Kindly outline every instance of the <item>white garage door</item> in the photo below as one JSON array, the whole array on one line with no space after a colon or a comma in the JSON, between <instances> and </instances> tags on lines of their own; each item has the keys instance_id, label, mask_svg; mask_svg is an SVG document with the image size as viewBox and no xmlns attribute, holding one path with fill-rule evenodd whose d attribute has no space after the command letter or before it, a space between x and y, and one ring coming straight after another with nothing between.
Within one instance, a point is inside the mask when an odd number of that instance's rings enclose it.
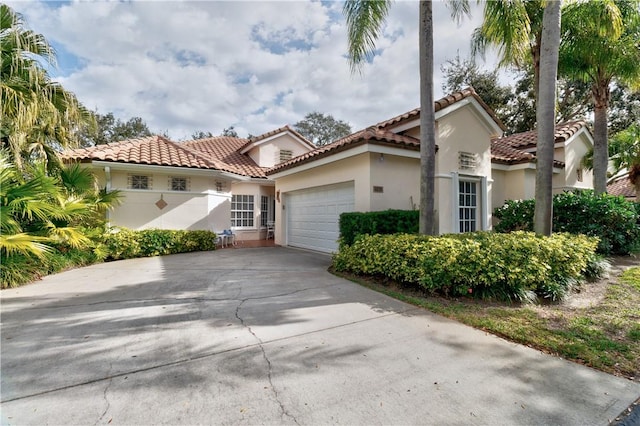
<instances>
[{"instance_id":1,"label":"white garage door","mask_svg":"<svg viewBox=\"0 0 640 426\"><path fill-rule=\"evenodd\" d=\"M287 195L286 213L287 217L287 245L325 252L332 252L337 251L338 245L337 241L339 236L339 215L344 212L354 211L354 182L320 187L292 192Z\"/></svg>"}]
</instances>

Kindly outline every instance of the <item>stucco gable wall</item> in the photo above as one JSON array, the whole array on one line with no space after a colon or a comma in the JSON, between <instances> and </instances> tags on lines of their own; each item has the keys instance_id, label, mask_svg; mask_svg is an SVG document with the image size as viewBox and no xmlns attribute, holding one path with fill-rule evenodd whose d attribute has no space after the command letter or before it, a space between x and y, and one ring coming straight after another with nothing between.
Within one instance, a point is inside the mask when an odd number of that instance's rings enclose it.
<instances>
[{"instance_id":1,"label":"stucco gable wall","mask_svg":"<svg viewBox=\"0 0 640 426\"><path fill-rule=\"evenodd\" d=\"M292 158L303 154L311 150L310 148L303 144L288 133L284 133L254 147L248 153L252 160L261 167L271 167L279 163L279 150L292 150Z\"/></svg>"},{"instance_id":2,"label":"stucco gable wall","mask_svg":"<svg viewBox=\"0 0 640 426\"><path fill-rule=\"evenodd\" d=\"M564 181L565 188L593 189L593 171L585 169L582 165L582 161L587 152L592 148L592 144L585 132L581 132L569 141L564 149L565 165L564 174L565 183ZM580 169L582 174L582 181L578 181L578 169Z\"/></svg>"},{"instance_id":3,"label":"stucco gable wall","mask_svg":"<svg viewBox=\"0 0 640 426\"><path fill-rule=\"evenodd\" d=\"M439 233L457 232L457 224L454 224L454 211L455 205L454 194L457 194L457 188L453 187L452 173L457 173L460 180L466 179L486 179L487 195L479 201L486 210L488 216L486 220L487 224L491 224L492 208L492 185L490 140L491 136L490 131L470 107L464 107L456 110L438 119L437 136L438 152L436 156L436 187L437 229ZM461 167L459 159L461 152L472 154L475 158L475 167L468 169Z\"/></svg>"}]
</instances>

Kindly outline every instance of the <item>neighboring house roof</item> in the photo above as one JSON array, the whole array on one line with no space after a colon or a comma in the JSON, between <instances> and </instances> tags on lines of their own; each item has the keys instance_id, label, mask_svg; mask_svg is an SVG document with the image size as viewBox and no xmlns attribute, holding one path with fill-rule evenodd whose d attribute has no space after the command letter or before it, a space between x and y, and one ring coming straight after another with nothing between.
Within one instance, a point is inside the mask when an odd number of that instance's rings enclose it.
<instances>
[{"instance_id":1,"label":"neighboring house roof","mask_svg":"<svg viewBox=\"0 0 640 426\"><path fill-rule=\"evenodd\" d=\"M618 196L622 196L626 198L635 198L636 196L635 189L631 182L626 175L607 185L607 193Z\"/></svg>"},{"instance_id":2,"label":"neighboring house roof","mask_svg":"<svg viewBox=\"0 0 640 426\"><path fill-rule=\"evenodd\" d=\"M529 131L515 134L500 138L503 145L507 145L513 148L522 149L534 148L537 143L537 129ZM588 130L586 121L578 120L580 121L571 121L557 124L555 128L555 143L565 142L583 128Z\"/></svg>"},{"instance_id":3,"label":"neighboring house roof","mask_svg":"<svg viewBox=\"0 0 640 426\"><path fill-rule=\"evenodd\" d=\"M434 102L435 112L437 112L458 102L466 98L470 97L474 98L499 126L502 130L506 130L506 128L499 118L498 118L493 110L480 98L472 87L468 87L460 91L453 93ZM397 125L419 118L420 114L420 108L417 108L410 111L379 123L374 126L374 127L382 129L386 128L388 129Z\"/></svg>"},{"instance_id":4,"label":"neighboring house roof","mask_svg":"<svg viewBox=\"0 0 640 426\"><path fill-rule=\"evenodd\" d=\"M305 145L309 148L313 149L317 147L303 136L303 135L291 128L287 124L285 126L263 134L258 136L252 137L238 150L243 153L247 152L249 148L255 145L264 140L276 135L283 133L289 132L301 141Z\"/></svg>"},{"instance_id":5,"label":"neighboring house roof","mask_svg":"<svg viewBox=\"0 0 640 426\"><path fill-rule=\"evenodd\" d=\"M419 152L420 146L420 141L415 138L372 127L370 127L347 136L336 141L277 165L267 170L267 175L295 167L299 165L325 157L365 143L370 143L380 145L390 145Z\"/></svg>"},{"instance_id":6,"label":"neighboring house roof","mask_svg":"<svg viewBox=\"0 0 640 426\"><path fill-rule=\"evenodd\" d=\"M491 142L491 154L493 163L504 164L509 165L527 163L533 163L537 160L534 153L525 151L536 147L537 141L537 130L533 130L498 138L493 138ZM571 121L557 124L555 130L555 143L563 143L567 141L579 131L584 128L588 130L586 122L582 121ZM555 167L564 167L565 163L558 161L554 161Z\"/></svg>"}]
</instances>

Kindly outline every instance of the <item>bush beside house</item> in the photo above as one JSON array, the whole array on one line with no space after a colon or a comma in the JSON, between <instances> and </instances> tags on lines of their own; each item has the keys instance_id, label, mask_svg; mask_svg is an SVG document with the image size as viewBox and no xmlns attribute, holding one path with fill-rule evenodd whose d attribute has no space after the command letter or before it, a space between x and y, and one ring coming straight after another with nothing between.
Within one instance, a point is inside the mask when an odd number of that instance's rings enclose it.
<instances>
[{"instance_id":1,"label":"bush beside house","mask_svg":"<svg viewBox=\"0 0 640 426\"><path fill-rule=\"evenodd\" d=\"M594 236L599 238L598 252L605 255L626 255L640 249L640 228L639 217L640 207L620 197L606 194L596 195L591 191L564 192L553 197L553 231ZM533 231L533 224L534 200L511 200L495 210L494 215L499 221L495 228L496 232Z\"/></svg>"},{"instance_id":2,"label":"bush beside house","mask_svg":"<svg viewBox=\"0 0 640 426\"><path fill-rule=\"evenodd\" d=\"M9 256L4 256L0 265L0 279L2 283L2 288L16 287L39 279L46 275L77 267L84 266L104 261L173 254L197 251L215 250L216 234L209 231L193 231L152 229L139 231L124 229L106 233L94 228L84 230L84 234L89 238L90 242L85 247L73 247L67 244L51 244L49 250L39 257L22 254L13 254Z\"/></svg>"},{"instance_id":3,"label":"bush beside house","mask_svg":"<svg viewBox=\"0 0 640 426\"><path fill-rule=\"evenodd\" d=\"M343 245L338 253L334 255L333 264L336 271L380 277L415 286L431 292L455 296L467 295L502 300L530 301L539 296L553 300L563 299L576 283L580 282L589 271L596 269L597 257L595 253L598 242L598 238L562 233L555 234L550 237L541 237L529 232L518 231L508 234L482 232L434 237L404 234L390 235L361 235L351 246Z\"/></svg>"}]
</instances>

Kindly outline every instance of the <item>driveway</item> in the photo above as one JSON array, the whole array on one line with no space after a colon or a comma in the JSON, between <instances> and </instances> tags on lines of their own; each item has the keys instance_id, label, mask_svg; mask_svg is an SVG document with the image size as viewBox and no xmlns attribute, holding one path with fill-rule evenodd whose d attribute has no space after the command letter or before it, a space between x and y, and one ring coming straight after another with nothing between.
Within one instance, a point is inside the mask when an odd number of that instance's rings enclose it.
<instances>
[{"instance_id":1,"label":"driveway","mask_svg":"<svg viewBox=\"0 0 640 426\"><path fill-rule=\"evenodd\" d=\"M1 422L5 424L413 424L515 425L520 424L605 425L640 395L640 385L520 346L395 300L329 274L326 269L330 262L329 256L284 248L259 248L186 254L106 263L51 276L36 284L1 292Z\"/></svg>"}]
</instances>

